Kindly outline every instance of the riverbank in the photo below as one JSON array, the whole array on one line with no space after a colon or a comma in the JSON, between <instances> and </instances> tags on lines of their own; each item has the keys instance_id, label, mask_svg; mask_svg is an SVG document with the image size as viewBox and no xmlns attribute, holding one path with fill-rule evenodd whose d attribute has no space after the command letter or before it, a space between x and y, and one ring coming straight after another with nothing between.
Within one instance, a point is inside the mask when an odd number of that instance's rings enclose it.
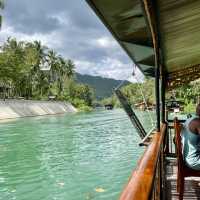
<instances>
[{"instance_id":1,"label":"riverbank","mask_svg":"<svg viewBox=\"0 0 200 200\"><path fill-rule=\"evenodd\" d=\"M77 112L77 109L69 103L65 102L57 101L42 101L22 100L5 100L7 101L0 100L0 120L11 119L23 117L39 116L46 115L51 115L68 113L72 113Z\"/></svg>"}]
</instances>

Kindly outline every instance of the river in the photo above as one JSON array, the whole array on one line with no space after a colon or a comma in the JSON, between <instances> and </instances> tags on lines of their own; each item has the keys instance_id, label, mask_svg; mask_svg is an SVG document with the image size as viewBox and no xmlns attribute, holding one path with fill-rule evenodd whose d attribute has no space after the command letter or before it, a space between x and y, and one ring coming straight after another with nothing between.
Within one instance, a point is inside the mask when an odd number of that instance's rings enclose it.
<instances>
[{"instance_id":1,"label":"river","mask_svg":"<svg viewBox=\"0 0 200 200\"><path fill-rule=\"evenodd\" d=\"M86 113L39 117L23 118L11 121L0 123L0 200L117 200L132 171L136 164L139 157L144 149L138 146L139 139L131 123L123 110L118 109L110 111L102 110ZM150 128L149 119L147 114L143 112L139 112L140 117L148 129Z\"/></svg>"}]
</instances>

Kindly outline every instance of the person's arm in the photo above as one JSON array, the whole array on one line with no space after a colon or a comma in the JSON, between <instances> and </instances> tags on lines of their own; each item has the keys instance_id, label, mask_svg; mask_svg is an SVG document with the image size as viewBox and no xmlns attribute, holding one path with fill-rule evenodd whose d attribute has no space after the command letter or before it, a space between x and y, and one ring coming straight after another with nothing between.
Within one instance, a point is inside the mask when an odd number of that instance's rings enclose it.
<instances>
[{"instance_id":1,"label":"person's arm","mask_svg":"<svg viewBox=\"0 0 200 200\"><path fill-rule=\"evenodd\" d=\"M196 133L196 134L200 135L200 119L196 119L191 125L191 128L192 132Z\"/></svg>"},{"instance_id":2,"label":"person's arm","mask_svg":"<svg viewBox=\"0 0 200 200\"><path fill-rule=\"evenodd\" d=\"M200 125L199 123L196 129L198 131L196 131L199 136L200 134Z\"/></svg>"}]
</instances>

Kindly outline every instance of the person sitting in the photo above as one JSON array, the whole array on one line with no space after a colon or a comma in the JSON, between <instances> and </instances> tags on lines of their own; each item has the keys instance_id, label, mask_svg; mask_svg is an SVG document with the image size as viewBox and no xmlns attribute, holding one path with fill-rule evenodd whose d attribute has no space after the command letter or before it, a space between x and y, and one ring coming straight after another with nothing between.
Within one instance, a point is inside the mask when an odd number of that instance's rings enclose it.
<instances>
[{"instance_id":1,"label":"person sitting","mask_svg":"<svg viewBox=\"0 0 200 200\"><path fill-rule=\"evenodd\" d=\"M182 130L181 131L182 140L183 150L183 158L187 166L195 170L200 170L200 104L198 104L196 108L196 115L192 117L187 119L183 126Z\"/></svg>"}]
</instances>

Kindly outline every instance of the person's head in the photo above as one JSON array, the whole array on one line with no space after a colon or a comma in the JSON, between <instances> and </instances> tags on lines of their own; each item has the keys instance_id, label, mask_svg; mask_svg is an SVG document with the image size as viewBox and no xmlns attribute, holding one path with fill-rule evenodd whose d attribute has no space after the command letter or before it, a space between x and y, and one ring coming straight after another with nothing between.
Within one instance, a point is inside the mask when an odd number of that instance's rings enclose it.
<instances>
[{"instance_id":1,"label":"person's head","mask_svg":"<svg viewBox=\"0 0 200 200\"><path fill-rule=\"evenodd\" d=\"M200 116L200 104L198 104L196 108L196 115L199 116Z\"/></svg>"}]
</instances>

